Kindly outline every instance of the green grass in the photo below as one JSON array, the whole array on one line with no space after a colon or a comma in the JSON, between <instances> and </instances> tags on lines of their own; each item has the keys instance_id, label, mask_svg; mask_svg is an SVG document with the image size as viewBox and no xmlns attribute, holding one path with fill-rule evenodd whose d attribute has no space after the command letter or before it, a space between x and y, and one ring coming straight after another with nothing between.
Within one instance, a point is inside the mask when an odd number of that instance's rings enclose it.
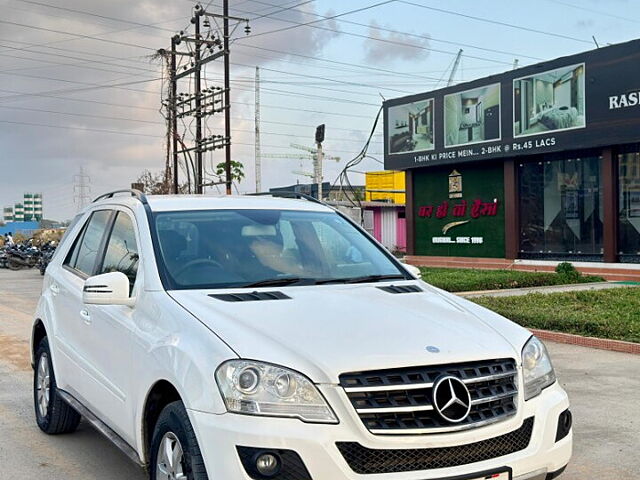
<instances>
[{"instance_id":1,"label":"green grass","mask_svg":"<svg viewBox=\"0 0 640 480\"><path fill-rule=\"evenodd\" d=\"M640 343L640 287L610 289L546 294L534 293L521 296L501 297L478 297L471 300L496 312L525 327L557 331L587 336L628 341Z\"/></svg>"},{"instance_id":2,"label":"green grass","mask_svg":"<svg viewBox=\"0 0 640 480\"><path fill-rule=\"evenodd\" d=\"M579 276L563 275L552 272L527 272L508 270L493 270L459 269L422 267L421 271L423 280L435 286L451 292L458 292L484 290L490 290L531 287L596 282L601 282L605 280L600 277L583 275Z\"/></svg>"}]
</instances>

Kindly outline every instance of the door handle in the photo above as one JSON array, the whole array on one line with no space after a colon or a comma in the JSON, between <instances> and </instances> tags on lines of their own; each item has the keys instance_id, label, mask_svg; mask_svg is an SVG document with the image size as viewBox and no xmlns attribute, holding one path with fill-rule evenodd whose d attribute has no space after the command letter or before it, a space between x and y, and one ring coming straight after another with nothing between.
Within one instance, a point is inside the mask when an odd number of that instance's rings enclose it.
<instances>
[{"instance_id":1,"label":"door handle","mask_svg":"<svg viewBox=\"0 0 640 480\"><path fill-rule=\"evenodd\" d=\"M50 289L53 295L55 295L59 294L60 290L57 284L53 283L52 283L50 287Z\"/></svg>"},{"instance_id":2,"label":"door handle","mask_svg":"<svg viewBox=\"0 0 640 480\"><path fill-rule=\"evenodd\" d=\"M84 309L80 311L80 316L83 320L86 325L90 325L92 322L91 323L91 318L89 313L88 310Z\"/></svg>"}]
</instances>

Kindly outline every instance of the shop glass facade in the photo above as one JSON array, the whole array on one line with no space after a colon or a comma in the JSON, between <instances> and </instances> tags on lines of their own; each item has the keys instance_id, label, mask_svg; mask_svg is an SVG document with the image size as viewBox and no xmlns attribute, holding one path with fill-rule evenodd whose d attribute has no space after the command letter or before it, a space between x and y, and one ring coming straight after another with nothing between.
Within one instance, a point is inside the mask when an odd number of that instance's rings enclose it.
<instances>
[{"instance_id":1,"label":"shop glass facade","mask_svg":"<svg viewBox=\"0 0 640 480\"><path fill-rule=\"evenodd\" d=\"M640 263L640 152L618 154L618 181L619 203L618 248L619 260L624 262Z\"/></svg>"},{"instance_id":2,"label":"shop glass facade","mask_svg":"<svg viewBox=\"0 0 640 480\"><path fill-rule=\"evenodd\" d=\"M519 250L521 258L557 260L602 261L603 247L603 208L601 166L601 156L595 155L576 157L571 158L553 159L521 163L518 171L520 232Z\"/></svg>"}]
</instances>

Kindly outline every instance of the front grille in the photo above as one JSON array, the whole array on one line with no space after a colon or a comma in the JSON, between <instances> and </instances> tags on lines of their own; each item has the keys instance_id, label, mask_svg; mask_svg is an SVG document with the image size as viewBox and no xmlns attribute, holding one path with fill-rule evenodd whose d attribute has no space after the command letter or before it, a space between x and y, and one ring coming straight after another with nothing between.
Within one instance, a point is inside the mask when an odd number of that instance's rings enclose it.
<instances>
[{"instance_id":1,"label":"front grille","mask_svg":"<svg viewBox=\"0 0 640 480\"><path fill-rule=\"evenodd\" d=\"M340 383L365 426L372 434L414 434L435 433L464 430L496 422L515 414L517 409L517 375L516 362L512 359L497 359L484 361L456 364L388 369L375 371L347 373L340 376ZM434 384L438 379L450 375L461 379L469 390L471 398L471 409L467 418L460 423L451 423L439 415L433 405L432 393Z\"/></svg>"},{"instance_id":2,"label":"front grille","mask_svg":"<svg viewBox=\"0 0 640 480\"><path fill-rule=\"evenodd\" d=\"M531 437L535 418L531 417L526 419L520 428L516 430L501 436L469 444L448 447L417 449L369 449L355 442L336 442L337 447L352 470L359 474L379 474L445 468L475 463L508 455L525 449L529 444Z\"/></svg>"}]
</instances>

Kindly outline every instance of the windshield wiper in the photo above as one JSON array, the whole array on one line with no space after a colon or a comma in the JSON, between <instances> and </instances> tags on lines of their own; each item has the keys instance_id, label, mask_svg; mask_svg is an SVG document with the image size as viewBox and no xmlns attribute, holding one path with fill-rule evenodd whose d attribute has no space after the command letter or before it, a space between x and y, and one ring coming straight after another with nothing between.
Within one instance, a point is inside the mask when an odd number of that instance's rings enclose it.
<instances>
[{"instance_id":1,"label":"windshield wiper","mask_svg":"<svg viewBox=\"0 0 640 480\"><path fill-rule=\"evenodd\" d=\"M316 284L343 283L347 284L375 282L387 280L403 280L408 279L404 276L399 274L389 274L385 275L372 275L356 277L348 278L342 278L319 280L314 283Z\"/></svg>"},{"instance_id":2,"label":"windshield wiper","mask_svg":"<svg viewBox=\"0 0 640 480\"><path fill-rule=\"evenodd\" d=\"M284 277L282 278L275 278L267 279L251 283L237 286L240 288L248 288L268 286L285 286L311 280L307 278L295 277Z\"/></svg>"}]
</instances>

